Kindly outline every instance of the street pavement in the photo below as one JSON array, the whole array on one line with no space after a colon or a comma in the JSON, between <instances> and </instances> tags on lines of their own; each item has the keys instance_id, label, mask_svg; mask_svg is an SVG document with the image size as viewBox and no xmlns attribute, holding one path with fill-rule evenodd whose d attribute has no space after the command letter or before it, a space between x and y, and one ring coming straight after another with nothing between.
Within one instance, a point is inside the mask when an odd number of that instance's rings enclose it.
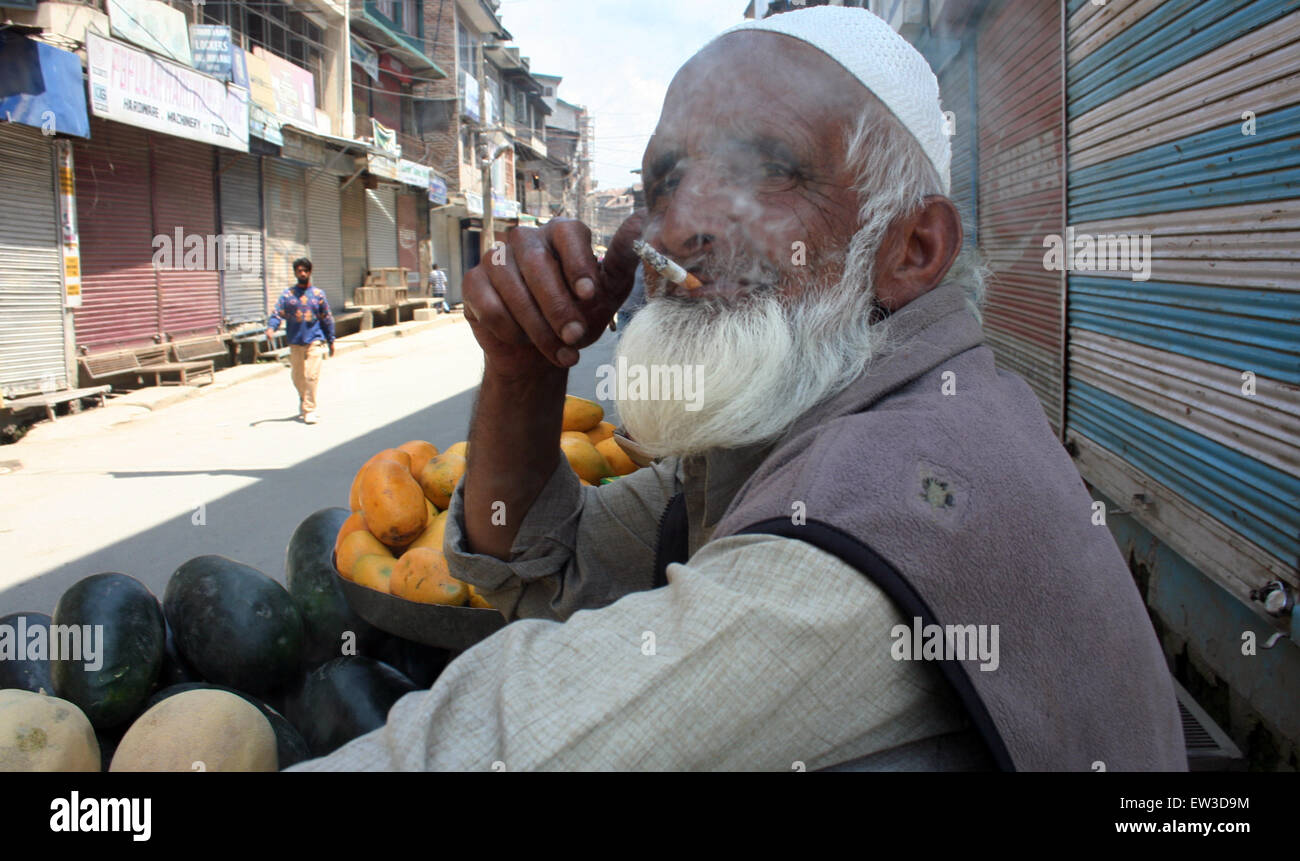
<instances>
[{"instance_id":1,"label":"street pavement","mask_svg":"<svg viewBox=\"0 0 1300 861\"><path fill-rule=\"evenodd\" d=\"M297 398L286 367L243 372L262 375L227 384L240 370L217 374L228 381L191 392L149 389L131 398L138 405L110 406L35 427L21 442L0 448L0 589L0 615L20 611L50 612L66 587L90 574L115 570L136 577L160 597L172 572L184 561L202 554L221 554L250 565L283 582L285 545L296 526L314 510L345 505L355 470L376 451L414 439L426 439L442 449L466 437L473 402L482 373L482 354L463 318L431 329L359 347L356 341L324 363L318 397L321 423L308 426L296 420ZM595 400L596 366L610 361L618 336L607 331L570 372L568 392Z\"/></svg>"}]
</instances>

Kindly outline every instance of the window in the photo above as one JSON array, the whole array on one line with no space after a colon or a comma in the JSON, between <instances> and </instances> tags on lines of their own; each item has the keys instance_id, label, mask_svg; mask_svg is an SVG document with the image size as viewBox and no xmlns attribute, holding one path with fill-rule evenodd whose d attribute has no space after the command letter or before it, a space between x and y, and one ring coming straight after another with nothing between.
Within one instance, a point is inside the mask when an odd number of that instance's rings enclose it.
<instances>
[{"instance_id":1,"label":"window","mask_svg":"<svg viewBox=\"0 0 1300 861\"><path fill-rule=\"evenodd\" d=\"M401 19L399 23L404 31L411 35L418 36L421 31L421 23L416 0L401 0Z\"/></svg>"},{"instance_id":2,"label":"window","mask_svg":"<svg viewBox=\"0 0 1300 861\"><path fill-rule=\"evenodd\" d=\"M375 0L375 7L380 14L392 21L396 22L397 20L395 9L395 0Z\"/></svg>"},{"instance_id":3,"label":"window","mask_svg":"<svg viewBox=\"0 0 1300 861\"><path fill-rule=\"evenodd\" d=\"M462 126L460 130L461 154L461 159L464 164L473 164L473 137L468 127Z\"/></svg>"},{"instance_id":4,"label":"window","mask_svg":"<svg viewBox=\"0 0 1300 861\"><path fill-rule=\"evenodd\" d=\"M550 86L546 86L544 90L545 97L554 97L554 88Z\"/></svg>"},{"instance_id":5,"label":"window","mask_svg":"<svg viewBox=\"0 0 1300 861\"><path fill-rule=\"evenodd\" d=\"M476 40L463 25L457 24L459 64L462 70L472 76L477 76L476 53Z\"/></svg>"}]
</instances>

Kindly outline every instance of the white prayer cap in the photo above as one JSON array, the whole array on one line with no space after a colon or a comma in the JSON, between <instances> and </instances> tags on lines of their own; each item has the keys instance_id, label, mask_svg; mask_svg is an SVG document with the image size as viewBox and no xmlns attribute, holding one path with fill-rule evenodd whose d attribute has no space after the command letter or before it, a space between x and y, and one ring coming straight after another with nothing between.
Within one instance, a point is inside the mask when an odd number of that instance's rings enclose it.
<instances>
[{"instance_id":1,"label":"white prayer cap","mask_svg":"<svg viewBox=\"0 0 1300 861\"><path fill-rule=\"evenodd\" d=\"M944 194L949 192L951 148L941 107L938 82L928 63L917 50L880 18L866 9L840 6L816 6L774 15L765 19L746 21L725 31L720 36L743 30L769 31L797 38L821 50L861 81L892 113L919 144L936 171Z\"/></svg>"}]
</instances>

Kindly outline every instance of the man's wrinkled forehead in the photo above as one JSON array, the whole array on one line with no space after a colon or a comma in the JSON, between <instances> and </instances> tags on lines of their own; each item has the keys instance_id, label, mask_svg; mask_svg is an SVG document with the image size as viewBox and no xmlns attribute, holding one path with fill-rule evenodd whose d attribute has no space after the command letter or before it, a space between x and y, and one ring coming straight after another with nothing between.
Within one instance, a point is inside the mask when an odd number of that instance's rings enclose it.
<instances>
[{"instance_id":1,"label":"man's wrinkled forehead","mask_svg":"<svg viewBox=\"0 0 1300 861\"><path fill-rule=\"evenodd\" d=\"M868 104L877 101L860 81L822 51L802 41L782 34L758 31L741 31L723 36L706 46L681 68L668 88L661 116L646 157L666 149L710 149L743 140L785 139L788 144L820 147L828 134L840 134Z\"/></svg>"}]
</instances>

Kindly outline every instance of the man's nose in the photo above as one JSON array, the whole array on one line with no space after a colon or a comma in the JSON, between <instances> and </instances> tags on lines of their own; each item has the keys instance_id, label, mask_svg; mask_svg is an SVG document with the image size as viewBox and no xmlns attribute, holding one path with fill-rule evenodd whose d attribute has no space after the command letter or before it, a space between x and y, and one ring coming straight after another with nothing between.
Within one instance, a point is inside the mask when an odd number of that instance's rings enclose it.
<instances>
[{"instance_id":1,"label":"man's nose","mask_svg":"<svg viewBox=\"0 0 1300 861\"><path fill-rule=\"evenodd\" d=\"M724 171L717 166L701 165L687 170L669 199L659 233L659 243L665 253L673 257L691 257L711 252L721 238L734 229L741 216L739 190Z\"/></svg>"}]
</instances>

